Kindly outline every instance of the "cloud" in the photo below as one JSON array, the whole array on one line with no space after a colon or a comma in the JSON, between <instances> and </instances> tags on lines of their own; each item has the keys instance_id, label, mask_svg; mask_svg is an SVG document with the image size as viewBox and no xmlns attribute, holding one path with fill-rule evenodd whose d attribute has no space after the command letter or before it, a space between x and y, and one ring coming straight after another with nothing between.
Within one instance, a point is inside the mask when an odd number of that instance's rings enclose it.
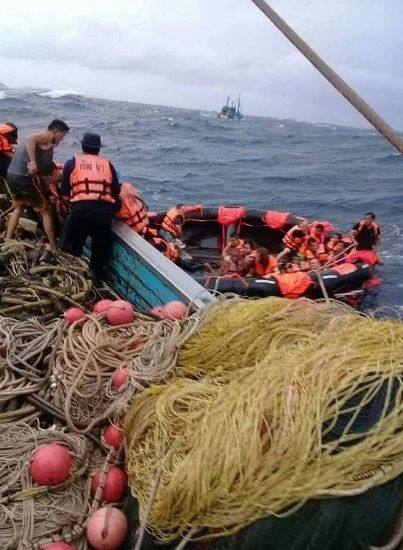
<instances>
[{"instance_id":1,"label":"cloud","mask_svg":"<svg viewBox=\"0 0 403 550\"><path fill-rule=\"evenodd\" d=\"M228 93L243 92L247 112L308 119L358 123L361 119L352 110L252 3L229 0L129 0L72 1L58 4L44 0L28 3L16 0L2 7L0 56L8 62L2 64L3 71L8 66L8 74L1 73L1 80L33 84L34 78L51 87L57 79L58 87L75 88L87 93L118 98L196 107L203 106L217 107ZM302 9L300 0L274 0L272 5L348 82L374 104L387 117L403 125L403 66L400 62L402 13L398 0L390 0L386 3L370 3L366 0L338 0L305 0ZM48 75L37 69L50 63L52 72ZM27 61L25 75L18 69Z\"/></svg>"}]
</instances>

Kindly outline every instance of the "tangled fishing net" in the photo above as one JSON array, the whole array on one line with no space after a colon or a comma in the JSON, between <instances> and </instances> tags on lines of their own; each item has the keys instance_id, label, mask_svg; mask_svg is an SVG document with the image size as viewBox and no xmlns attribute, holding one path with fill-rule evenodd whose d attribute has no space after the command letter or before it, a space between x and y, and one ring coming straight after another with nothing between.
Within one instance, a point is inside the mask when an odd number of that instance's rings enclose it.
<instances>
[{"instance_id":1,"label":"tangled fishing net","mask_svg":"<svg viewBox=\"0 0 403 550\"><path fill-rule=\"evenodd\" d=\"M90 504L87 478L90 468L94 466L94 451L84 437L63 432L34 430L25 423L0 425L0 549L5 550L23 549L28 550L37 550L53 540L75 540L82 532L82 525L90 509ZM61 484L52 487L36 485L28 471L33 451L42 443L59 443L68 449L72 457L73 467L71 474L67 480Z\"/></svg>"},{"instance_id":2,"label":"tangled fishing net","mask_svg":"<svg viewBox=\"0 0 403 550\"><path fill-rule=\"evenodd\" d=\"M113 419L122 414L135 394L151 384L167 380L175 366L179 349L189 336L193 333L199 322L199 318L196 314L182 321L161 321L157 322L148 316L137 313L136 318L132 323L115 327L108 325L104 316L89 316L82 322L75 323L70 326L66 335L55 348L49 362L53 380L53 394L52 399L56 406L63 409L67 423L70 427L84 433L90 432L95 426L108 419ZM113 385L112 376L120 368L126 368L128 373L128 382L121 388L117 388Z\"/></svg>"},{"instance_id":3,"label":"tangled fishing net","mask_svg":"<svg viewBox=\"0 0 403 550\"><path fill-rule=\"evenodd\" d=\"M0 315L23 319L37 315L43 319L51 319L59 315L70 305L78 306L88 299L91 289L91 282L86 278L85 273L88 267L84 261L58 251L54 256L55 265L39 265L40 257L44 249L40 243L15 240L7 240L0 244Z\"/></svg>"},{"instance_id":4,"label":"tangled fishing net","mask_svg":"<svg viewBox=\"0 0 403 550\"><path fill-rule=\"evenodd\" d=\"M228 535L264 516L291 514L309 499L358 494L403 472L403 404L400 377L403 373L403 324L396 321L380 321L364 316L337 302L290 301L270 298L262 300L232 300L208 310L199 331L184 344L174 377L169 383L144 390L134 401L125 417L129 482L140 506L140 519L159 540L168 541L190 532L200 538Z\"/></svg>"}]
</instances>

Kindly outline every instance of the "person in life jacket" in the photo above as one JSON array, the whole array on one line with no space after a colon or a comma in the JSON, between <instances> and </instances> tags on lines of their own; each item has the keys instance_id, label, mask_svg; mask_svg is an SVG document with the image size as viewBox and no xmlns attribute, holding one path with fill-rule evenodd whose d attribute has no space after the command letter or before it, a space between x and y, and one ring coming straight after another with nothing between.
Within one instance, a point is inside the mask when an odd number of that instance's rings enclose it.
<instances>
[{"instance_id":1,"label":"person in life jacket","mask_svg":"<svg viewBox=\"0 0 403 550\"><path fill-rule=\"evenodd\" d=\"M86 239L91 237L91 255L88 276L96 282L100 280L102 270L108 251L108 247L111 236L111 225L115 212L121 208L120 196L120 186L115 168L107 158L99 155L102 146L100 137L97 133L85 132L81 141L82 147L82 153L67 161L64 166L61 187L61 194L70 198L71 209L64 226L60 246L61 250L78 257L82 252Z\"/></svg>"},{"instance_id":2,"label":"person in life jacket","mask_svg":"<svg viewBox=\"0 0 403 550\"><path fill-rule=\"evenodd\" d=\"M162 253L174 263L178 262L179 258L180 258L180 254L178 250L173 243L169 242L158 236L150 235L152 234L147 234L147 240L158 250Z\"/></svg>"},{"instance_id":3,"label":"person in life jacket","mask_svg":"<svg viewBox=\"0 0 403 550\"><path fill-rule=\"evenodd\" d=\"M21 216L28 205L33 207L41 216L48 242L46 246L48 253L41 259L45 261L51 257L50 251L56 249L56 240L53 219L49 206L47 190L41 178L49 175L49 168L53 161L54 147L58 145L64 138L69 129L68 125L63 120L55 119L48 126L46 130L31 134L20 143L13 156L8 169L7 183L13 198L13 211L8 219L6 236L7 240L12 238Z\"/></svg>"},{"instance_id":4,"label":"person in life jacket","mask_svg":"<svg viewBox=\"0 0 403 550\"><path fill-rule=\"evenodd\" d=\"M236 247L231 247L226 254L223 254L222 256L220 268L220 276L232 275L236 274L241 275L244 269L244 264L242 255L241 250Z\"/></svg>"},{"instance_id":5,"label":"person in life jacket","mask_svg":"<svg viewBox=\"0 0 403 550\"><path fill-rule=\"evenodd\" d=\"M18 130L17 126L10 122L0 123L0 178L6 178L9 165L11 162L14 151L14 147L18 142ZM5 189L1 189L1 192L5 192Z\"/></svg>"},{"instance_id":6,"label":"person in life jacket","mask_svg":"<svg viewBox=\"0 0 403 550\"><path fill-rule=\"evenodd\" d=\"M289 255L292 253L297 254L300 248L304 242L306 238L306 234L303 230L299 229L299 226L294 226L284 235L283 242L285 246L283 250L279 253L277 257L277 261L281 260L285 256Z\"/></svg>"},{"instance_id":7,"label":"person in life jacket","mask_svg":"<svg viewBox=\"0 0 403 550\"><path fill-rule=\"evenodd\" d=\"M243 249L245 242L242 238L241 240L239 236L236 232L232 232L229 239L228 243L224 248L222 252L222 255L226 255L231 248L236 248L241 251Z\"/></svg>"},{"instance_id":8,"label":"person in life jacket","mask_svg":"<svg viewBox=\"0 0 403 550\"><path fill-rule=\"evenodd\" d=\"M254 264L251 275L255 277L265 277L269 276L274 273L279 273L278 264L276 259L274 256L270 255L268 249L264 247L261 247L256 250L256 255Z\"/></svg>"},{"instance_id":9,"label":"person in life jacket","mask_svg":"<svg viewBox=\"0 0 403 550\"><path fill-rule=\"evenodd\" d=\"M309 237L313 238L317 241L319 245L324 245L325 239L325 229L323 224L319 223L314 223L316 224L311 224L309 227Z\"/></svg>"},{"instance_id":10,"label":"person in life jacket","mask_svg":"<svg viewBox=\"0 0 403 550\"><path fill-rule=\"evenodd\" d=\"M357 243L356 250L373 250L377 249L380 243L380 229L377 223L375 223L375 214L372 212L368 212L364 215L363 219L354 225L351 231L351 235L356 242Z\"/></svg>"},{"instance_id":11,"label":"person in life jacket","mask_svg":"<svg viewBox=\"0 0 403 550\"><path fill-rule=\"evenodd\" d=\"M116 217L128 225L138 233L143 236L148 232L149 221L147 212L147 208L138 191L131 183L122 183L121 186L120 200L122 205L119 211L116 212Z\"/></svg>"},{"instance_id":12,"label":"person in life jacket","mask_svg":"<svg viewBox=\"0 0 403 550\"><path fill-rule=\"evenodd\" d=\"M180 203L176 205L176 207L169 209L163 219L159 233L161 237L170 242L181 241L183 235L182 228L185 218L185 214L184 205Z\"/></svg>"}]
</instances>

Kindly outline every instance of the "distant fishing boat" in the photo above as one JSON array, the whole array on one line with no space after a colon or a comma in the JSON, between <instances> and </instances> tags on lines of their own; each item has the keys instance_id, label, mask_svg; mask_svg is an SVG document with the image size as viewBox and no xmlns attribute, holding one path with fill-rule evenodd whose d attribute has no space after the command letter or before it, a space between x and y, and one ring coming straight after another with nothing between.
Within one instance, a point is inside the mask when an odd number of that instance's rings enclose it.
<instances>
[{"instance_id":1,"label":"distant fishing boat","mask_svg":"<svg viewBox=\"0 0 403 550\"><path fill-rule=\"evenodd\" d=\"M237 102L231 100L230 96L228 96L226 104L222 108L219 114L218 113L218 118L222 119L231 120L242 120L243 116L240 110L240 95L239 93Z\"/></svg>"}]
</instances>

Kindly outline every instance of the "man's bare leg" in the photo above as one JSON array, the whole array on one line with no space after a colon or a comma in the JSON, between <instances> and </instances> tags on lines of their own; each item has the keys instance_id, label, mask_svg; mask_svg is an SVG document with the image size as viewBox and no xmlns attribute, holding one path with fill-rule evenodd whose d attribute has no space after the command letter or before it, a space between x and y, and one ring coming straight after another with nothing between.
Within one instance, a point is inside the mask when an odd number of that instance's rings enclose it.
<instances>
[{"instance_id":1,"label":"man's bare leg","mask_svg":"<svg viewBox=\"0 0 403 550\"><path fill-rule=\"evenodd\" d=\"M26 203L22 201L14 201L14 209L9 216L7 225L6 238L8 239L12 239L20 218L24 212L26 205Z\"/></svg>"},{"instance_id":2,"label":"man's bare leg","mask_svg":"<svg viewBox=\"0 0 403 550\"><path fill-rule=\"evenodd\" d=\"M48 208L40 212L41 218L42 216L43 225L46 235L48 239L48 245L45 245L47 249L53 252L56 248L56 241L54 223L53 217L50 210Z\"/></svg>"}]
</instances>

